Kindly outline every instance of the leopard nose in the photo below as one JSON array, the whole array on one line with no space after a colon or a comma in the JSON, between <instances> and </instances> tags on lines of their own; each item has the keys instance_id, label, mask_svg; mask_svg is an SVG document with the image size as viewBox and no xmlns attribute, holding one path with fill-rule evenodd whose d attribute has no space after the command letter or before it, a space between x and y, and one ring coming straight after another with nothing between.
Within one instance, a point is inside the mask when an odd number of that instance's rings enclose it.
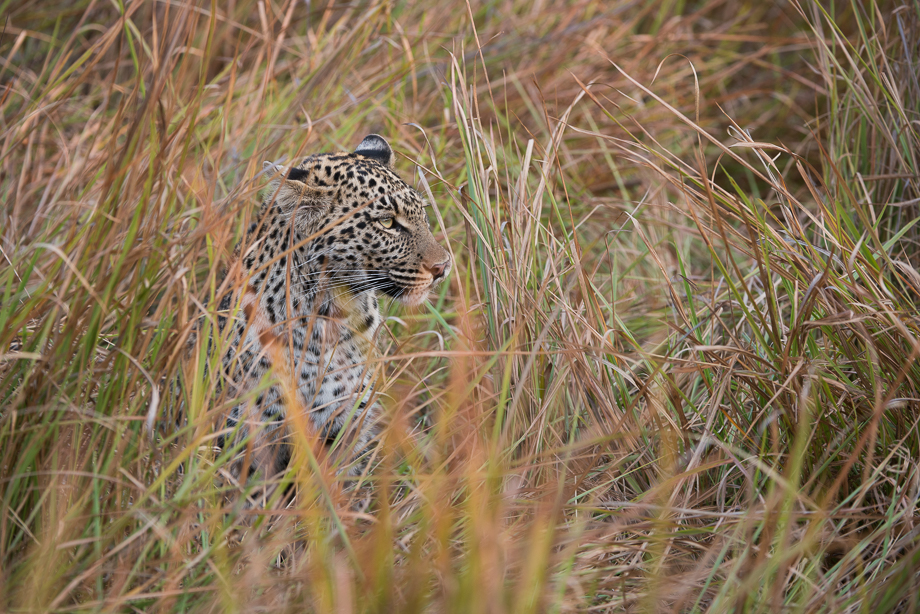
<instances>
[{"instance_id":1,"label":"leopard nose","mask_svg":"<svg viewBox=\"0 0 920 614\"><path fill-rule=\"evenodd\" d=\"M448 268L450 264L450 260L448 259L442 263L431 265L427 267L433 277L433 281L438 281L444 277Z\"/></svg>"}]
</instances>

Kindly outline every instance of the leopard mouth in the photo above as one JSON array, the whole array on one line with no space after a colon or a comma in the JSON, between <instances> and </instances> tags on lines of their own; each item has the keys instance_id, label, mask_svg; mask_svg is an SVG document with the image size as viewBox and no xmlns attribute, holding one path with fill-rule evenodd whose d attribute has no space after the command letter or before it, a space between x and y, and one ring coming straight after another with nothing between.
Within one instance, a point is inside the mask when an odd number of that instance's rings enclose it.
<instances>
[{"instance_id":1,"label":"leopard mouth","mask_svg":"<svg viewBox=\"0 0 920 614\"><path fill-rule=\"evenodd\" d=\"M417 306L421 304L428 298L430 290L434 284L430 281L416 284L403 284L390 279L385 284L379 287L383 293L397 301L407 306Z\"/></svg>"}]
</instances>

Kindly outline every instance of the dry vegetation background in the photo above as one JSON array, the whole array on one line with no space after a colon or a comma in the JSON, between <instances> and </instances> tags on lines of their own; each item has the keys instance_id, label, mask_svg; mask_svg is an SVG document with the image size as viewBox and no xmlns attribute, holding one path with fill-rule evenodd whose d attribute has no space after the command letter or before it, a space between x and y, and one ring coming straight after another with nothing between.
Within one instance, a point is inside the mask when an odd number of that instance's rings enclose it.
<instances>
[{"instance_id":1,"label":"dry vegetation background","mask_svg":"<svg viewBox=\"0 0 920 614\"><path fill-rule=\"evenodd\" d=\"M273 0L79 0L67 3L5 0L0 10L0 611L389 612L778 612L906 612L920 609L920 315L920 52L920 4L916 2L498 0L425 2ZM296 498L245 506L255 484L235 485L225 471L232 452L214 448L216 416L233 400L219 395L206 351L182 352L193 323L214 320L213 295L228 257L258 202L263 160L291 160L310 152L351 150L370 131L385 135L399 154L400 174L433 197L432 226L456 258L450 281L420 310L391 310L378 369L386 422L375 467L356 488L343 488L334 467L302 445L283 482L296 485Z\"/></svg>"}]
</instances>

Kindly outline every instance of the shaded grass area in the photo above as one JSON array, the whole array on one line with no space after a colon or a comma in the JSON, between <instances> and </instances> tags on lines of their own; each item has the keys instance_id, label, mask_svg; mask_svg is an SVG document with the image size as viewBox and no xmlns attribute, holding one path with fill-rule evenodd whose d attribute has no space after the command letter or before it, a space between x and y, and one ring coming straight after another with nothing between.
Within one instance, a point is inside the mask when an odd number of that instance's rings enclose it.
<instances>
[{"instance_id":1,"label":"shaded grass area","mask_svg":"<svg viewBox=\"0 0 920 614\"><path fill-rule=\"evenodd\" d=\"M5 24L0 43L0 248L0 608L11 611L828 611L915 611L919 594L920 316L920 166L920 7L915 3L527 2L423 3L89 2L58 6L36 2L0 4ZM206 347L185 348L193 326L213 323L222 270L258 202L263 160L283 161L319 151L350 150L370 131L385 135L400 155L399 172L433 200L432 229L454 256L455 271L426 307L407 312L392 307L376 364L385 416L375 467L356 486L344 487L331 463L311 455L305 431L283 482L296 485L296 499L247 506L258 484L236 484L227 469L234 451L215 448L218 415L238 401L220 392Z\"/></svg>"}]
</instances>

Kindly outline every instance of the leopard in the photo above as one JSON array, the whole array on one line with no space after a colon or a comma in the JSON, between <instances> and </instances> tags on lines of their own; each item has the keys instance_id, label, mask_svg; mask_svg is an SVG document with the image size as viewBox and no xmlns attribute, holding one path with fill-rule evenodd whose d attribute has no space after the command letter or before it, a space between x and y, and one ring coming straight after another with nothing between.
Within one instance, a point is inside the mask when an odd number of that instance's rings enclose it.
<instances>
[{"instance_id":1,"label":"leopard","mask_svg":"<svg viewBox=\"0 0 920 614\"><path fill-rule=\"evenodd\" d=\"M394 150L380 134L367 135L353 152L312 154L289 166L265 162L263 172L273 176L259 210L234 253L228 273L238 280L219 302L218 330L228 342L220 363L232 399L247 399L231 406L224 419L218 446L235 445L238 451L234 474L276 476L288 468L297 439L294 428L307 428L320 450L338 449L349 476L363 472L377 433L381 407L376 395L374 360L383 321L381 299L410 307L422 305L434 289L446 279L452 268L451 254L434 239L426 210L430 203L396 173Z\"/></svg>"}]
</instances>

